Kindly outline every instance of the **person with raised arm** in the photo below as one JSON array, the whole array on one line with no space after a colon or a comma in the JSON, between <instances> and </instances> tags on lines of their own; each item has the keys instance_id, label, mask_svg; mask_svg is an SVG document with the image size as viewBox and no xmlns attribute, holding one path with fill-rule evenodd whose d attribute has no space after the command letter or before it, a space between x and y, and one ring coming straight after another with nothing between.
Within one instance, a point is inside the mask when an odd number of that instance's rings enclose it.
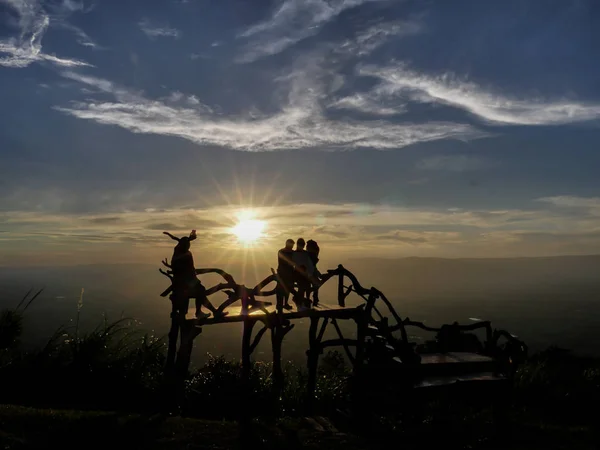
<instances>
[{"instance_id":1,"label":"person with raised arm","mask_svg":"<svg viewBox=\"0 0 600 450\"><path fill-rule=\"evenodd\" d=\"M179 242L174 249L173 255L171 261L171 268L173 275L173 292L177 295L183 295L186 299L195 298L196 313L196 317L201 319L209 317L211 315L202 311L202 306L204 306L213 313L213 317L221 317L227 313L220 311L215 308L209 300L206 294L206 289L197 277L202 271L195 268L193 256L190 250L190 242L196 239L196 230L193 230L188 237L177 238L166 231L164 234Z\"/></svg>"}]
</instances>

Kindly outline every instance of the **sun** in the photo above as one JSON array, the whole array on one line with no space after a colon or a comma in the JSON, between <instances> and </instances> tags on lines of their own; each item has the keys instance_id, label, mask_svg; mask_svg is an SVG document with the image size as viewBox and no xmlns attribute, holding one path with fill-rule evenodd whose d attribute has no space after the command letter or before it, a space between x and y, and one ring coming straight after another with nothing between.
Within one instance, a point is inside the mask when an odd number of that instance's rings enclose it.
<instances>
[{"instance_id":1,"label":"sun","mask_svg":"<svg viewBox=\"0 0 600 450\"><path fill-rule=\"evenodd\" d=\"M264 230L267 222L253 218L252 214L248 212L243 212L238 219L238 223L230 230L237 238L241 242L245 244L250 244L254 243L264 236Z\"/></svg>"}]
</instances>

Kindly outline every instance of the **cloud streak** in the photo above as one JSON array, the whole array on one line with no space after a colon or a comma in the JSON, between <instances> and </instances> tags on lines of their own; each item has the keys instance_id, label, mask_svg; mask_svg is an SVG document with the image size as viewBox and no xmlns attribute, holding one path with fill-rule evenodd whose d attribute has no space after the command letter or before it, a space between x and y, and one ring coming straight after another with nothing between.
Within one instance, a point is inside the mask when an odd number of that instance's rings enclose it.
<instances>
[{"instance_id":1,"label":"cloud streak","mask_svg":"<svg viewBox=\"0 0 600 450\"><path fill-rule=\"evenodd\" d=\"M308 73L294 74L287 102L276 114L255 118L250 114L229 118L224 118L215 114L195 97L185 105L167 104L161 101L146 99L106 80L68 72L65 76L114 96L115 101L105 102L88 101L75 103L68 107L55 107L60 111L82 119L90 120L103 124L120 126L134 132L178 136L203 145L214 145L237 150L256 151L270 151L309 148L332 149L358 148L393 149L420 142L451 138L467 140L486 136L469 125L445 122L432 122L421 124L404 123L398 124L382 121L339 121L326 118L320 103L322 92L313 82Z\"/></svg>"},{"instance_id":2,"label":"cloud streak","mask_svg":"<svg viewBox=\"0 0 600 450\"><path fill-rule=\"evenodd\" d=\"M345 10L359 6L365 3L380 0L336 0L332 1L318 0L285 0L274 10L269 18L250 27L238 35L239 38L246 38L250 39L241 55L237 58L237 62L246 63L279 53L299 42L318 33L322 26L332 20Z\"/></svg>"},{"instance_id":3,"label":"cloud streak","mask_svg":"<svg viewBox=\"0 0 600 450\"><path fill-rule=\"evenodd\" d=\"M382 82L368 94L374 102L381 99L400 98L407 99L421 103L439 103L462 109L489 123L505 125L556 125L600 119L600 104L588 104L565 100L555 101L535 99L522 100L487 91L475 83L461 80L449 73L438 76L431 76L408 70L402 63L384 67L370 65L360 67L358 71L360 75L378 78Z\"/></svg>"},{"instance_id":4,"label":"cloud streak","mask_svg":"<svg viewBox=\"0 0 600 450\"><path fill-rule=\"evenodd\" d=\"M345 45L355 46L357 55L361 56L368 55L388 41L391 37L400 37L421 34L424 28L421 23L416 21L393 21L374 25L359 33L354 42L349 42Z\"/></svg>"},{"instance_id":5,"label":"cloud streak","mask_svg":"<svg viewBox=\"0 0 600 450\"><path fill-rule=\"evenodd\" d=\"M78 43L83 46L95 49L102 49L102 47L95 42L91 37L80 28L69 23L65 22L62 22L58 25L65 29L71 31L76 35Z\"/></svg>"},{"instance_id":6,"label":"cloud streak","mask_svg":"<svg viewBox=\"0 0 600 450\"><path fill-rule=\"evenodd\" d=\"M91 66L88 63L74 59L63 58L42 52L42 39L47 30L50 23L50 17L43 9L40 3L34 0L0 0L0 2L8 5L18 17L19 36L0 41L0 54L5 54L0 59L0 66L11 68L24 68L35 62L47 62L64 67Z\"/></svg>"},{"instance_id":7,"label":"cloud streak","mask_svg":"<svg viewBox=\"0 0 600 450\"><path fill-rule=\"evenodd\" d=\"M577 208L595 212L596 214L600 215L600 197L583 197L563 195L561 196L545 197L537 199L537 201L551 204L558 207L567 208Z\"/></svg>"},{"instance_id":8,"label":"cloud streak","mask_svg":"<svg viewBox=\"0 0 600 450\"><path fill-rule=\"evenodd\" d=\"M355 94L338 99L329 104L329 108L356 111L363 113L384 116L398 115L406 111L402 106L389 107L384 105L383 102L379 102L367 95L359 94Z\"/></svg>"},{"instance_id":9,"label":"cloud streak","mask_svg":"<svg viewBox=\"0 0 600 450\"><path fill-rule=\"evenodd\" d=\"M404 250L412 254L426 252L433 254L460 255L520 255L525 245L529 255L576 251L584 244L600 250L600 230L595 216L582 216L575 219L567 212L558 214L550 210L455 210L435 208L407 208L388 205L371 205L365 215L364 205L356 204L329 205L325 204L298 204L291 211L287 206L256 207L257 217L268 222L265 246L279 246L286 237L303 235L313 237L326 246L329 251L346 251L350 242L354 252L357 248L365 249L365 254L389 254L397 256ZM176 234L187 233L191 229L198 229L204 248L227 249L236 245L230 230L235 224L237 205L223 205L203 209L135 210L79 215L17 211L0 213L0 225L7 239L36 239L49 244L73 245L83 242L96 243L151 242L158 245L170 245L159 233L166 230Z\"/></svg>"},{"instance_id":10,"label":"cloud streak","mask_svg":"<svg viewBox=\"0 0 600 450\"><path fill-rule=\"evenodd\" d=\"M473 171L489 168L495 166L492 162L481 158L465 155L438 155L421 160L416 165L417 169L423 170L436 171L462 172Z\"/></svg>"},{"instance_id":11,"label":"cloud streak","mask_svg":"<svg viewBox=\"0 0 600 450\"><path fill-rule=\"evenodd\" d=\"M142 32L151 39L159 37L168 37L178 39L181 35L180 31L174 28L172 28L166 25L159 25L152 23L148 18L143 18L138 24Z\"/></svg>"}]
</instances>

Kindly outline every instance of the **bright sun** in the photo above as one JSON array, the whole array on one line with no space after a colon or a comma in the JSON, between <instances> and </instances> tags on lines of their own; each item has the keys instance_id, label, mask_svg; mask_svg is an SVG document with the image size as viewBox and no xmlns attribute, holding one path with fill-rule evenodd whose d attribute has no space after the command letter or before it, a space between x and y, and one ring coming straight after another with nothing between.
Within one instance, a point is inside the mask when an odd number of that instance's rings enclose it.
<instances>
[{"instance_id":1,"label":"bright sun","mask_svg":"<svg viewBox=\"0 0 600 450\"><path fill-rule=\"evenodd\" d=\"M255 242L261 238L266 225L264 221L255 219L248 213L244 213L240 215L237 225L230 230L237 237L240 242L247 244Z\"/></svg>"}]
</instances>

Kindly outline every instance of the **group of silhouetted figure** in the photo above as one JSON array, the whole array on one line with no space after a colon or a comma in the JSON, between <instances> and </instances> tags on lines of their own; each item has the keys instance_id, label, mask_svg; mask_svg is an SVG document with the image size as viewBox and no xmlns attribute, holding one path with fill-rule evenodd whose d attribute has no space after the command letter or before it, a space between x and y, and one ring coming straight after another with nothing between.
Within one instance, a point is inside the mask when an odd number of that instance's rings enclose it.
<instances>
[{"instance_id":1,"label":"group of silhouetted figure","mask_svg":"<svg viewBox=\"0 0 600 450\"><path fill-rule=\"evenodd\" d=\"M312 240L306 242L302 237L295 242L291 239L286 240L285 247L278 251L277 285L276 294L278 311L293 309L289 302L290 294L294 293L293 298L298 310L318 305L318 289L321 283L321 275L316 267L319 260L319 247L316 241ZM215 318L224 317L228 313L215 308L209 300L204 286L196 276L204 272L200 269L196 269L190 247L190 242L196 239L196 231L192 230L189 236L178 238L167 232L163 232L177 242L173 252L170 264L172 276L172 290L174 296L181 304L179 309L186 312L189 305L189 299L194 297L196 306L196 317L202 319L210 317L210 313L203 312L202 307L206 307Z\"/></svg>"},{"instance_id":2,"label":"group of silhouetted figure","mask_svg":"<svg viewBox=\"0 0 600 450\"><path fill-rule=\"evenodd\" d=\"M277 299L277 305L278 309L282 308L288 310L292 308L289 302L290 294L295 291L293 298L298 310L318 304L318 291L321 281L321 275L316 266L319 260L319 247L316 241L310 240L306 242L303 238L299 238L296 243L291 239L286 240L285 247L278 251L278 263L277 274L278 278ZM311 292L313 297L311 303L310 296ZM294 250L294 244L297 246Z\"/></svg>"}]
</instances>

